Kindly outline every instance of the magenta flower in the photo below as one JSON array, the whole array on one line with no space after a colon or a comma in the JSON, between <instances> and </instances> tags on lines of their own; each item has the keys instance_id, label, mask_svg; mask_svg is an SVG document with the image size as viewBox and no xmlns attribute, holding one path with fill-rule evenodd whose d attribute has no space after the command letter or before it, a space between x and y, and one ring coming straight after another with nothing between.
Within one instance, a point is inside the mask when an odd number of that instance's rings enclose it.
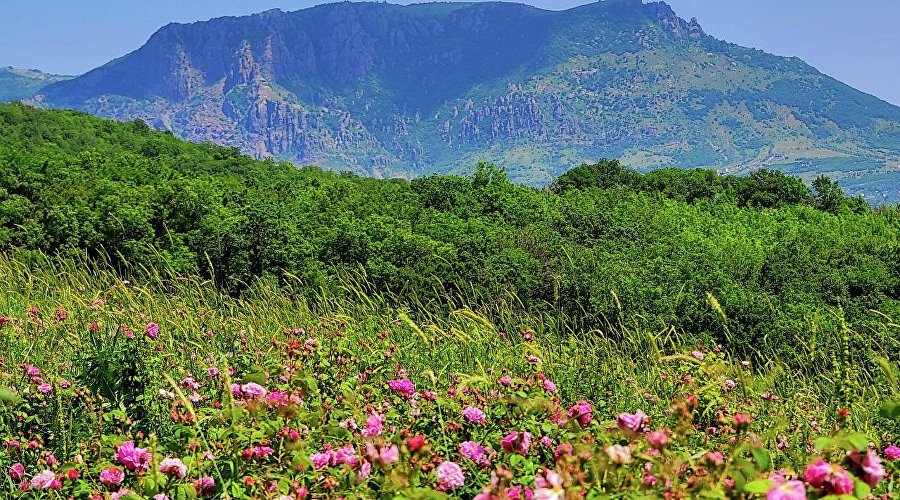
<instances>
[{"instance_id":1,"label":"magenta flower","mask_svg":"<svg viewBox=\"0 0 900 500\"><path fill-rule=\"evenodd\" d=\"M461 443L459 447L460 454L465 458L473 462L482 466L490 466L490 461L487 456L487 449L474 441L466 441Z\"/></svg>"},{"instance_id":2,"label":"magenta flower","mask_svg":"<svg viewBox=\"0 0 900 500\"><path fill-rule=\"evenodd\" d=\"M557 386L552 381L548 379L544 379L542 383L542 388L548 392L553 393L557 392Z\"/></svg>"},{"instance_id":3,"label":"magenta flower","mask_svg":"<svg viewBox=\"0 0 900 500\"><path fill-rule=\"evenodd\" d=\"M637 410L634 414L626 413L622 413L618 416L617 423L620 429L631 435L642 432L645 423L648 419L647 415L640 410Z\"/></svg>"},{"instance_id":4,"label":"magenta flower","mask_svg":"<svg viewBox=\"0 0 900 500\"><path fill-rule=\"evenodd\" d=\"M37 388L38 391L43 394L46 394L52 391L53 387L48 383L45 382L40 384Z\"/></svg>"},{"instance_id":5,"label":"magenta flower","mask_svg":"<svg viewBox=\"0 0 900 500\"><path fill-rule=\"evenodd\" d=\"M884 457L888 460L892 461L900 459L900 447L892 444L885 448L884 453Z\"/></svg>"},{"instance_id":6,"label":"magenta flower","mask_svg":"<svg viewBox=\"0 0 900 500\"><path fill-rule=\"evenodd\" d=\"M266 397L267 391L265 388L258 384L253 382L249 382L240 386L240 393L244 396L249 399L262 399Z\"/></svg>"},{"instance_id":7,"label":"magenta flower","mask_svg":"<svg viewBox=\"0 0 900 500\"><path fill-rule=\"evenodd\" d=\"M390 380L388 383L390 389L394 392L402 395L408 398L413 396L416 392L415 386L412 381L407 378L401 378L403 379Z\"/></svg>"},{"instance_id":8,"label":"magenta flower","mask_svg":"<svg viewBox=\"0 0 900 500\"><path fill-rule=\"evenodd\" d=\"M33 489L45 490L48 489L58 489L61 487L61 483L56 477L53 471L49 470L44 470L33 477L30 484Z\"/></svg>"},{"instance_id":9,"label":"magenta flower","mask_svg":"<svg viewBox=\"0 0 900 500\"><path fill-rule=\"evenodd\" d=\"M807 500L807 495L805 486L802 481L794 480L787 481L779 475L772 475L773 485L766 494L766 500Z\"/></svg>"},{"instance_id":10,"label":"magenta flower","mask_svg":"<svg viewBox=\"0 0 900 500\"><path fill-rule=\"evenodd\" d=\"M134 447L134 441L127 441L117 448L116 457L117 461L129 470L139 472L148 470L150 465L151 455L146 449Z\"/></svg>"},{"instance_id":11,"label":"magenta flower","mask_svg":"<svg viewBox=\"0 0 900 500\"><path fill-rule=\"evenodd\" d=\"M100 482L108 487L118 486L124 481L125 473L119 468L110 466L104 469L99 473Z\"/></svg>"},{"instance_id":12,"label":"magenta flower","mask_svg":"<svg viewBox=\"0 0 900 500\"><path fill-rule=\"evenodd\" d=\"M853 465L855 471L860 478L871 487L875 487L878 483L886 477L887 473L877 453L873 450L867 450L864 454L858 451L848 452L847 456Z\"/></svg>"},{"instance_id":13,"label":"magenta flower","mask_svg":"<svg viewBox=\"0 0 900 500\"><path fill-rule=\"evenodd\" d=\"M517 453L523 455L527 455L529 451L531 443L531 434L524 431L513 431L501 440L501 447L508 453Z\"/></svg>"},{"instance_id":14,"label":"magenta flower","mask_svg":"<svg viewBox=\"0 0 900 500\"><path fill-rule=\"evenodd\" d=\"M463 486L465 482L465 477L461 467L457 464L451 461L444 461L437 467L436 471L438 478L438 489L442 491L452 490Z\"/></svg>"},{"instance_id":15,"label":"magenta flower","mask_svg":"<svg viewBox=\"0 0 900 500\"><path fill-rule=\"evenodd\" d=\"M586 427L592 420L592 406L586 401L582 400L577 403L568 409L568 419L575 419L582 427Z\"/></svg>"},{"instance_id":16,"label":"magenta flower","mask_svg":"<svg viewBox=\"0 0 900 500\"><path fill-rule=\"evenodd\" d=\"M155 322L150 322L145 325L144 330L145 335L152 340L157 339L159 334L159 327Z\"/></svg>"},{"instance_id":17,"label":"magenta flower","mask_svg":"<svg viewBox=\"0 0 900 500\"><path fill-rule=\"evenodd\" d=\"M215 489L216 487L214 479L208 476L202 477L194 483L195 489L198 494L205 496L209 496L215 493Z\"/></svg>"},{"instance_id":18,"label":"magenta flower","mask_svg":"<svg viewBox=\"0 0 900 500\"><path fill-rule=\"evenodd\" d=\"M364 437L374 437L380 435L383 431L383 426L382 417L375 413L371 413L367 418L366 423L363 429L362 433Z\"/></svg>"},{"instance_id":19,"label":"magenta flower","mask_svg":"<svg viewBox=\"0 0 900 500\"><path fill-rule=\"evenodd\" d=\"M317 470L321 470L326 468L330 465L331 459L331 454L329 449L329 452L317 453L311 455L310 458L314 468Z\"/></svg>"},{"instance_id":20,"label":"magenta flower","mask_svg":"<svg viewBox=\"0 0 900 500\"><path fill-rule=\"evenodd\" d=\"M841 466L829 464L820 458L808 466L805 472L804 477L807 483L816 488L821 488L830 493L841 495L853 492L853 483L847 472Z\"/></svg>"},{"instance_id":21,"label":"magenta flower","mask_svg":"<svg viewBox=\"0 0 900 500\"><path fill-rule=\"evenodd\" d=\"M188 467L178 458L164 458L159 465L159 471L162 473L174 478L182 479L187 475Z\"/></svg>"},{"instance_id":22,"label":"magenta flower","mask_svg":"<svg viewBox=\"0 0 900 500\"><path fill-rule=\"evenodd\" d=\"M477 408L471 406L467 406L462 412L463 418L469 422L480 424L486 424L486 417L483 411Z\"/></svg>"},{"instance_id":23,"label":"magenta flower","mask_svg":"<svg viewBox=\"0 0 900 500\"><path fill-rule=\"evenodd\" d=\"M9 467L8 472L9 477L14 480L18 480L23 478L26 471L24 467L21 463L15 463Z\"/></svg>"}]
</instances>

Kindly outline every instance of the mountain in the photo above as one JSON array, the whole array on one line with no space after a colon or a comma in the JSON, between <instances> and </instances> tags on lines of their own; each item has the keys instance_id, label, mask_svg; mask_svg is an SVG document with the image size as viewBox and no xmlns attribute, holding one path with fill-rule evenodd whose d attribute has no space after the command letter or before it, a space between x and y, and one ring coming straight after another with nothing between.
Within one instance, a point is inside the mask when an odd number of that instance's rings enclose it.
<instances>
[{"instance_id":1,"label":"mountain","mask_svg":"<svg viewBox=\"0 0 900 500\"><path fill-rule=\"evenodd\" d=\"M22 69L10 67L0 67L0 102L7 102L11 101L31 98L38 94L43 88L52 83L72 78L71 76L55 75L42 72L38 70L28 69Z\"/></svg>"},{"instance_id":2,"label":"mountain","mask_svg":"<svg viewBox=\"0 0 900 500\"><path fill-rule=\"evenodd\" d=\"M617 158L640 170L667 166L716 168L730 174L768 166L808 178L823 172L840 179L845 190L884 200L900 200L900 109L823 74L797 58L780 57L721 41L706 34L696 19L682 20L666 3L635 0L606 0L563 11L549 11L514 3L435 3L401 6L383 3L334 3L288 13L276 10L245 17L227 17L189 24L169 24L154 34L142 48L77 78L49 85L33 102L42 106L72 108L119 120L141 119L186 139L230 145L256 157L267 156L381 177L469 171L481 159L506 167L514 180L540 185L570 167L603 157Z\"/></svg>"}]
</instances>

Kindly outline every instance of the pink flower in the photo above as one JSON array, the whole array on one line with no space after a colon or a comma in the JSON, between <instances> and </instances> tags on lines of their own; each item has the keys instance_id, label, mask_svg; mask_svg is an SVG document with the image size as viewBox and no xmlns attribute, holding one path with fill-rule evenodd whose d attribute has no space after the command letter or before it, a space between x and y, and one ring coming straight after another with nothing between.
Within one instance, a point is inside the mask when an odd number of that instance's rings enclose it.
<instances>
[{"instance_id":1,"label":"pink flower","mask_svg":"<svg viewBox=\"0 0 900 500\"><path fill-rule=\"evenodd\" d=\"M642 432L645 423L648 419L647 415L640 410L637 410L634 414L626 413L622 413L618 416L617 423L620 428L628 434L634 434Z\"/></svg>"},{"instance_id":2,"label":"pink flower","mask_svg":"<svg viewBox=\"0 0 900 500\"><path fill-rule=\"evenodd\" d=\"M534 496L534 493L529 487L519 485L507 488L505 493L508 500L522 500L524 497L524 500L533 500Z\"/></svg>"},{"instance_id":3,"label":"pink flower","mask_svg":"<svg viewBox=\"0 0 900 500\"><path fill-rule=\"evenodd\" d=\"M117 461L131 471L145 471L149 469L151 457L150 453L146 449L134 447L134 441L127 441L117 448L116 457Z\"/></svg>"},{"instance_id":4,"label":"pink flower","mask_svg":"<svg viewBox=\"0 0 900 500\"><path fill-rule=\"evenodd\" d=\"M557 392L557 387L552 381L548 379L544 379L542 383L542 388L548 392L553 393Z\"/></svg>"},{"instance_id":5,"label":"pink flower","mask_svg":"<svg viewBox=\"0 0 900 500\"><path fill-rule=\"evenodd\" d=\"M311 455L310 458L313 464L313 467L317 470L321 470L329 466L331 461L331 455L330 450L329 452L317 453Z\"/></svg>"},{"instance_id":6,"label":"pink flower","mask_svg":"<svg viewBox=\"0 0 900 500\"><path fill-rule=\"evenodd\" d=\"M240 386L240 393L249 399L262 399L266 397L267 391L265 388L258 384L253 382L249 382Z\"/></svg>"},{"instance_id":7,"label":"pink flower","mask_svg":"<svg viewBox=\"0 0 900 500\"><path fill-rule=\"evenodd\" d=\"M646 439L648 443L651 446L656 449L661 449L666 446L669 440L667 433L665 431L658 430L651 432L647 435Z\"/></svg>"},{"instance_id":8,"label":"pink flower","mask_svg":"<svg viewBox=\"0 0 900 500\"><path fill-rule=\"evenodd\" d=\"M108 487L118 486L123 482L125 475L121 469L112 466L104 469L100 472L99 476L101 483Z\"/></svg>"},{"instance_id":9,"label":"pink flower","mask_svg":"<svg viewBox=\"0 0 900 500\"><path fill-rule=\"evenodd\" d=\"M349 445L332 452L331 457L331 465L344 464L349 465L354 468L359 464L359 457L357 456L356 451L352 445Z\"/></svg>"},{"instance_id":10,"label":"pink flower","mask_svg":"<svg viewBox=\"0 0 900 500\"><path fill-rule=\"evenodd\" d=\"M122 488L116 492L112 493L110 497L111 500L119 500L123 497L132 493L132 491L126 488Z\"/></svg>"},{"instance_id":11,"label":"pink flower","mask_svg":"<svg viewBox=\"0 0 900 500\"><path fill-rule=\"evenodd\" d=\"M486 455L487 453L487 449L476 442L470 441L462 442L459 447L460 454L467 459L471 460L473 462L482 466L486 466L490 465L490 462Z\"/></svg>"},{"instance_id":12,"label":"pink flower","mask_svg":"<svg viewBox=\"0 0 900 500\"><path fill-rule=\"evenodd\" d=\"M582 400L577 403L568 409L568 419L575 419L582 427L586 427L592 420L592 406L586 401Z\"/></svg>"},{"instance_id":13,"label":"pink flower","mask_svg":"<svg viewBox=\"0 0 900 500\"><path fill-rule=\"evenodd\" d=\"M150 322L145 325L144 330L145 335L152 340L157 339L159 334L159 327L155 322Z\"/></svg>"},{"instance_id":14,"label":"pink flower","mask_svg":"<svg viewBox=\"0 0 900 500\"><path fill-rule=\"evenodd\" d=\"M700 360L704 360L705 356L702 352L695 350L691 352L691 354L695 359Z\"/></svg>"},{"instance_id":15,"label":"pink flower","mask_svg":"<svg viewBox=\"0 0 900 500\"><path fill-rule=\"evenodd\" d=\"M465 477L461 467L457 464L451 461L444 461L438 466L436 470L438 478L438 489L443 491L456 489L464 485Z\"/></svg>"},{"instance_id":16,"label":"pink flower","mask_svg":"<svg viewBox=\"0 0 900 500\"><path fill-rule=\"evenodd\" d=\"M508 453L517 453L523 455L527 455L529 451L532 437L530 433L523 431L513 431L501 440L501 447Z\"/></svg>"},{"instance_id":17,"label":"pink flower","mask_svg":"<svg viewBox=\"0 0 900 500\"><path fill-rule=\"evenodd\" d=\"M614 444L605 448L604 450L612 462L619 464L626 464L632 461L631 449L629 447L618 444Z\"/></svg>"},{"instance_id":18,"label":"pink flower","mask_svg":"<svg viewBox=\"0 0 900 500\"><path fill-rule=\"evenodd\" d=\"M33 477L30 484L33 489L45 490L48 489L58 489L61 487L61 483L56 477L53 471L49 470L44 470Z\"/></svg>"},{"instance_id":19,"label":"pink flower","mask_svg":"<svg viewBox=\"0 0 900 500\"><path fill-rule=\"evenodd\" d=\"M867 450L865 454L857 451L848 453L847 455L853 465L858 477L859 477L871 487L875 487L887 474L877 453L873 450Z\"/></svg>"},{"instance_id":20,"label":"pink flower","mask_svg":"<svg viewBox=\"0 0 900 500\"><path fill-rule=\"evenodd\" d=\"M14 480L18 480L23 478L26 472L24 466L20 463L15 463L9 467L8 472L9 477Z\"/></svg>"},{"instance_id":21,"label":"pink flower","mask_svg":"<svg viewBox=\"0 0 900 500\"><path fill-rule=\"evenodd\" d=\"M408 398L413 396L416 392L415 386L412 381L407 378L401 378L403 379L391 380L388 382L389 388L396 393L398 393Z\"/></svg>"},{"instance_id":22,"label":"pink flower","mask_svg":"<svg viewBox=\"0 0 900 500\"><path fill-rule=\"evenodd\" d=\"M197 493L206 496L212 495L215 491L215 487L216 488L214 479L208 476L206 476L201 478L194 483L195 489Z\"/></svg>"},{"instance_id":23,"label":"pink flower","mask_svg":"<svg viewBox=\"0 0 900 500\"><path fill-rule=\"evenodd\" d=\"M784 477L779 474L772 474L770 477L773 485L766 494L766 500L806 500L807 496L805 486L803 482L798 480L793 480L787 481Z\"/></svg>"},{"instance_id":24,"label":"pink flower","mask_svg":"<svg viewBox=\"0 0 900 500\"><path fill-rule=\"evenodd\" d=\"M210 367L208 370L208 376L211 378L215 378L219 376L220 372L218 368L216 367Z\"/></svg>"},{"instance_id":25,"label":"pink flower","mask_svg":"<svg viewBox=\"0 0 900 500\"><path fill-rule=\"evenodd\" d=\"M175 477L182 480L187 474L188 468L179 458L164 458L159 465L159 471L171 477Z\"/></svg>"},{"instance_id":26,"label":"pink flower","mask_svg":"<svg viewBox=\"0 0 900 500\"><path fill-rule=\"evenodd\" d=\"M362 433L364 437L374 437L380 435L383 431L383 427L382 416L375 413L371 413L367 418L366 423L363 429Z\"/></svg>"},{"instance_id":27,"label":"pink flower","mask_svg":"<svg viewBox=\"0 0 900 500\"><path fill-rule=\"evenodd\" d=\"M512 380L510 376L506 375L503 375L498 381L499 384L503 386L508 386L511 384Z\"/></svg>"},{"instance_id":28,"label":"pink flower","mask_svg":"<svg viewBox=\"0 0 900 500\"><path fill-rule=\"evenodd\" d=\"M480 424L486 424L486 419L485 415L483 411L475 407L469 406L462 411L462 415L464 419L470 422Z\"/></svg>"},{"instance_id":29,"label":"pink flower","mask_svg":"<svg viewBox=\"0 0 900 500\"><path fill-rule=\"evenodd\" d=\"M535 483L536 489L534 492L534 500L563 500L565 497L565 492L563 485L562 477L556 472L551 470L545 470L543 474L540 474L535 477Z\"/></svg>"},{"instance_id":30,"label":"pink flower","mask_svg":"<svg viewBox=\"0 0 900 500\"><path fill-rule=\"evenodd\" d=\"M892 461L900 459L900 447L892 444L885 448L884 453L884 457L888 460Z\"/></svg>"},{"instance_id":31,"label":"pink flower","mask_svg":"<svg viewBox=\"0 0 900 500\"><path fill-rule=\"evenodd\" d=\"M53 388L50 384L45 382L40 384L37 389L40 393L45 394L51 392Z\"/></svg>"},{"instance_id":32,"label":"pink flower","mask_svg":"<svg viewBox=\"0 0 900 500\"><path fill-rule=\"evenodd\" d=\"M815 462L807 467L804 477L807 483L816 488L822 488L831 493L840 495L843 494L850 494L853 490L853 483L847 472L841 466L829 464L820 458Z\"/></svg>"},{"instance_id":33,"label":"pink flower","mask_svg":"<svg viewBox=\"0 0 900 500\"><path fill-rule=\"evenodd\" d=\"M383 464L392 464L396 463L399 459L399 451L397 445L392 445L381 449L379 456L380 459Z\"/></svg>"}]
</instances>

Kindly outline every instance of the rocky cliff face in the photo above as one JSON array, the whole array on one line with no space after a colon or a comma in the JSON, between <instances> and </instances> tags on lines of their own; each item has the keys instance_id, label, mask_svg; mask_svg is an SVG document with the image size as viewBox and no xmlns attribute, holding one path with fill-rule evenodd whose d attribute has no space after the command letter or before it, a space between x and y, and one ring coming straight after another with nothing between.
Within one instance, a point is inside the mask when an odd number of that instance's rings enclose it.
<instances>
[{"instance_id":1,"label":"rocky cliff face","mask_svg":"<svg viewBox=\"0 0 900 500\"><path fill-rule=\"evenodd\" d=\"M276 10L257 15L162 27L141 49L75 79L48 86L35 102L46 106L71 107L122 120L138 118L190 140L208 140L241 148L245 153L383 176L415 176L426 172L468 170L474 158L489 158L509 167L518 179L538 183L582 160L608 156L622 157L637 167L672 165L744 169L811 158L864 157L875 171L900 157L900 109L833 81L800 61L739 47L708 37L696 19L683 20L664 2L607 0L560 12L546 11L523 5L500 3L394 5L344 2L287 13Z\"/></svg>"}]
</instances>

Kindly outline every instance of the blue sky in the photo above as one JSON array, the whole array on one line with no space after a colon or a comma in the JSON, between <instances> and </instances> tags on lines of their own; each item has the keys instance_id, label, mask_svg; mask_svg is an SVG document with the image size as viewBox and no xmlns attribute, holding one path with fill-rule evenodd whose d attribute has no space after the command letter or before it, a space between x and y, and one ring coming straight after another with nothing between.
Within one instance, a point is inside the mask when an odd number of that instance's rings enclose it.
<instances>
[{"instance_id":1,"label":"blue sky","mask_svg":"<svg viewBox=\"0 0 900 500\"><path fill-rule=\"evenodd\" d=\"M900 28L900 0L667 0L680 16L687 18L696 16L709 34L742 45L754 47L781 55L798 56L825 73L900 106ZM274 8L292 11L322 2L311 0L4 0L0 6L0 65L33 68L59 73L79 74L138 48L158 28L169 22L189 22L227 15L247 14ZM526 3L549 9L563 9L586 2L573 0L531 0Z\"/></svg>"}]
</instances>

